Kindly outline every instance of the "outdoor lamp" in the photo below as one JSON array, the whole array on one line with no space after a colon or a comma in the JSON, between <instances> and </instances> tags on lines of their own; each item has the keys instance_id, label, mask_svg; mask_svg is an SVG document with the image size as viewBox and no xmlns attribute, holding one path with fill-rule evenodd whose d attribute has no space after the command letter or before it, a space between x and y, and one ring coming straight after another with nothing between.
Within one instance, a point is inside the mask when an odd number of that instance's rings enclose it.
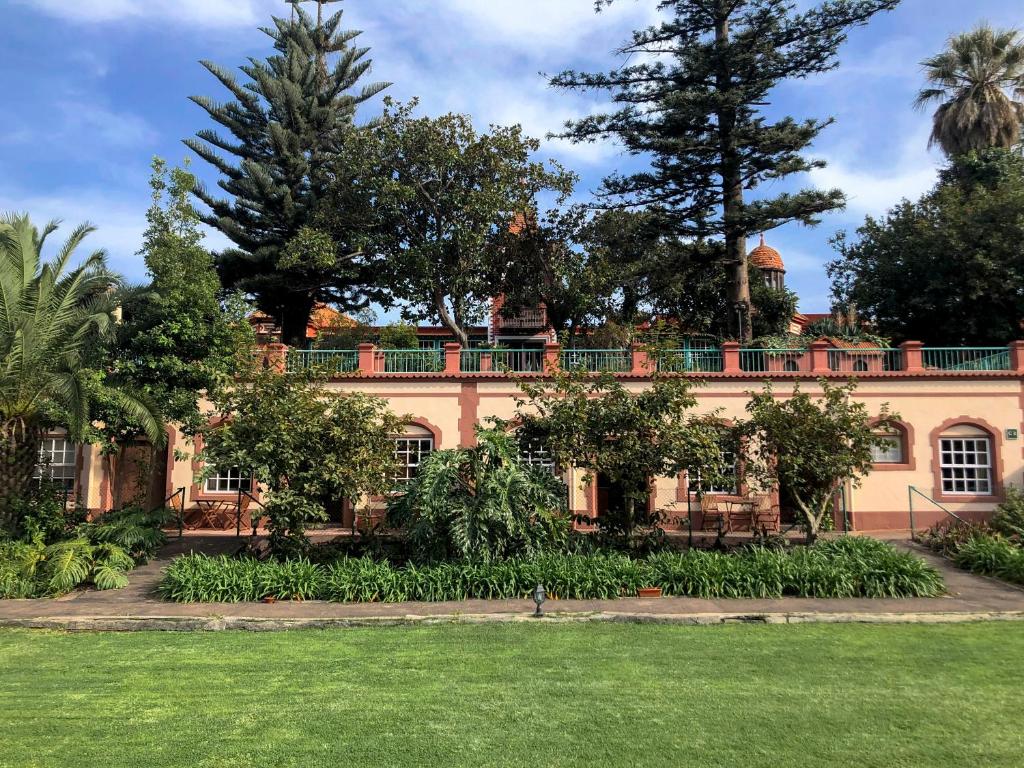
<instances>
[{"instance_id":1,"label":"outdoor lamp","mask_svg":"<svg viewBox=\"0 0 1024 768\"><path fill-rule=\"evenodd\" d=\"M542 608L542 604L546 601L546 592L542 584L538 583L538 584L533 593L533 598L536 605L536 609L533 615L535 617L543 617L544 615Z\"/></svg>"}]
</instances>

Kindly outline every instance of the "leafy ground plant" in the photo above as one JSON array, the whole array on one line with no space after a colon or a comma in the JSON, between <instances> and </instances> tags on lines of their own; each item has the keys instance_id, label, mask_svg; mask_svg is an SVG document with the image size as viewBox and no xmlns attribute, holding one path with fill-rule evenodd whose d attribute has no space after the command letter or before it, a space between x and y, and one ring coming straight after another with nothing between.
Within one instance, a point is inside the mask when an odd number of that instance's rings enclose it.
<instances>
[{"instance_id":1,"label":"leafy ground plant","mask_svg":"<svg viewBox=\"0 0 1024 768\"><path fill-rule=\"evenodd\" d=\"M452 562L426 566L408 565L399 567L367 558L346 558L330 564L316 564L301 560L279 562L190 555L175 560L167 570L159 589L164 598L180 602L245 602L270 597L281 599L317 599L341 602L390 602L483 599L526 599L540 582L554 599L608 599L635 595L641 587L661 587L666 595L712 598L774 598L788 596L831 598L860 597L934 597L945 592L940 574L919 558L882 542L864 538L848 538L784 552L757 548L734 554L699 551L680 553L661 552L639 560L617 553L582 555L544 554L529 558L482 562Z\"/></svg>"},{"instance_id":2,"label":"leafy ground plant","mask_svg":"<svg viewBox=\"0 0 1024 768\"><path fill-rule=\"evenodd\" d=\"M78 525L62 538L49 542L39 534L30 540L0 542L0 599L59 596L86 584L102 590L122 588L128 584L128 572L152 556L166 540L161 528L170 514L166 509L152 512L132 508L108 513L95 521Z\"/></svg>"}]
</instances>

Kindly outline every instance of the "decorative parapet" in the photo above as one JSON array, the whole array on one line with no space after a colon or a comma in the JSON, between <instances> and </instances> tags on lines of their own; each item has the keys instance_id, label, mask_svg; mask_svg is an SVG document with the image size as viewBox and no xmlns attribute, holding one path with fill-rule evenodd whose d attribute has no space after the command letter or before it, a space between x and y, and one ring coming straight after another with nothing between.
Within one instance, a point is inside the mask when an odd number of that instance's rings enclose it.
<instances>
[{"instance_id":1,"label":"decorative parapet","mask_svg":"<svg viewBox=\"0 0 1024 768\"><path fill-rule=\"evenodd\" d=\"M463 349L459 344L449 343L441 350L390 350L363 343L357 350L289 350L282 344L268 344L261 352L264 366L278 371L323 368L333 377L413 377L417 378L542 377L557 369L607 373L626 378L649 378L655 374L691 376L697 378L850 378L917 376L940 377L956 376L1013 377L1024 376L1024 341L1015 341L1007 347L926 348L918 342L906 341L897 348L876 348L858 345L840 346L817 340L804 349L749 349L728 341L717 347L655 350L639 344L623 350L568 349L554 343L527 349Z\"/></svg>"}]
</instances>

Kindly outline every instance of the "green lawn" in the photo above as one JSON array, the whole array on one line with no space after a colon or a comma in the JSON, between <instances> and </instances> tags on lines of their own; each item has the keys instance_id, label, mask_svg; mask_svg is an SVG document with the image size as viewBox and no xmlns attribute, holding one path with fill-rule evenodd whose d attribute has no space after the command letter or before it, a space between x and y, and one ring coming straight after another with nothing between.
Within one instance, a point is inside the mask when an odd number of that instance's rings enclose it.
<instances>
[{"instance_id":1,"label":"green lawn","mask_svg":"<svg viewBox=\"0 0 1024 768\"><path fill-rule=\"evenodd\" d=\"M179 766L593 766L978 766L1020 766L1024 757L1024 625L1015 622L948 626L871 626L849 625L686 627L605 624L454 626L275 633L135 634L67 634L18 631L0 631L0 766L87 766L91 768Z\"/></svg>"}]
</instances>

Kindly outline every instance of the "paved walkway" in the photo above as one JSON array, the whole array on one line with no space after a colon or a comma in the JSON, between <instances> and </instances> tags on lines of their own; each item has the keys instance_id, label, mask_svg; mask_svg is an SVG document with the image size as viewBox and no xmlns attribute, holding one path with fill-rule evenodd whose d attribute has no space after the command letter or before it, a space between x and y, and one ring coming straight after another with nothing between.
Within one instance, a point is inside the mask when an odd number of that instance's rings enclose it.
<instances>
[{"instance_id":1,"label":"paved walkway","mask_svg":"<svg viewBox=\"0 0 1024 768\"><path fill-rule=\"evenodd\" d=\"M529 601L515 600L377 604L344 604L313 601L299 602L224 604L177 604L159 600L154 591L167 560L193 549L211 553L231 551L238 541L229 537L189 538L168 544L159 558L133 572L128 588L109 591L80 591L55 600L0 600L0 626L103 630L162 629L166 630L275 629L415 623L529 621L534 606ZM939 622L1024 619L1024 589L960 571L946 561L909 543L902 543L941 570L950 594L946 598L914 599L811 599L807 598L710 600L687 598L549 601L545 607L549 621L624 621L705 624L745 621L771 623L834 622Z\"/></svg>"}]
</instances>

